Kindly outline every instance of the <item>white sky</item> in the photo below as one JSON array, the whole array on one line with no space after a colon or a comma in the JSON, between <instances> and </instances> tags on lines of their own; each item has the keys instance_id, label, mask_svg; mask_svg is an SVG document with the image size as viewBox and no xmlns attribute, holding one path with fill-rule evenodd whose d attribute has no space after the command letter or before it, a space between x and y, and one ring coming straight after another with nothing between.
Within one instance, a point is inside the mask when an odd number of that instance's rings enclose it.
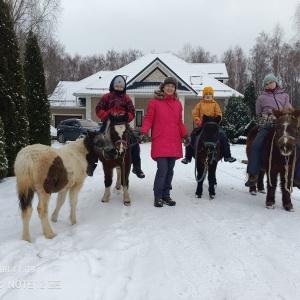
<instances>
[{"instance_id":1,"label":"white sky","mask_svg":"<svg viewBox=\"0 0 300 300\"><path fill-rule=\"evenodd\" d=\"M58 28L58 36L68 53L86 55L105 53L108 49L123 50L131 48L142 50L145 54L154 51L158 52L167 51L178 52L186 42L190 42L193 46L200 46L214 54L220 55L230 47L239 44L246 52L252 47L260 31L271 32L278 23L283 27L286 41L290 39L296 34L293 28L293 17L298 0L181 0L147 0L61 0L63 9Z\"/></svg>"}]
</instances>

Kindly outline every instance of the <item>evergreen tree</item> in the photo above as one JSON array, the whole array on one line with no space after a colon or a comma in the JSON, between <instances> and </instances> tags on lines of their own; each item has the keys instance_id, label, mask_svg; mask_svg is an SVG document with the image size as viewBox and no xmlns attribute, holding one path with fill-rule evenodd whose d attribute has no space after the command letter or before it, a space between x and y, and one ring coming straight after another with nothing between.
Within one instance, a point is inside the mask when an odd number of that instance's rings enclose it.
<instances>
[{"instance_id":1,"label":"evergreen tree","mask_svg":"<svg viewBox=\"0 0 300 300\"><path fill-rule=\"evenodd\" d=\"M37 38L32 32L30 32L27 39L26 45L24 69L26 88L26 98L28 99L27 108L29 124L29 138L30 144L40 143L47 145L51 145L50 126L50 105L46 93L44 69L42 57Z\"/></svg>"},{"instance_id":2,"label":"evergreen tree","mask_svg":"<svg viewBox=\"0 0 300 300\"><path fill-rule=\"evenodd\" d=\"M7 174L8 168L8 161L6 156L5 147L5 142L4 129L4 125L0 117L0 180L4 178Z\"/></svg>"},{"instance_id":3,"label":"evergreen tree","mask_svg":"<svg viewBox=\"0 0 300 300\"><path fill-rule=\"evenodd\" d=\"M255 109L256 104L256 100L257 96L255 87L253 81L250 81L245 90L244 95L244 101L247 106L248 106L251 116L251 118L255 118L256 114L256 107Z\"/></svg>"},{"instance_id":4,"label":"evergreen tree","mask_svg":"<svg viewBox=\"0 0 300 300\"><path fill-rule=\"evenodd\" d=\"M8 163L8 175L12 175L14 162L17 153L27 142L27 130L28 122L26 116L26 106L25 99L23 95L23 80L19 58L19 52L16 37L13 29L13 25L8 5L2 0L0 0L0 83L0 116L4 124L5 142L5 151L7 155Z\"/></svg>"},{"instance_id":5,"label":"evergreen tree","mask_svg":"<svg viewBox=\"0 0 300 300\"><path fill-rule=\"evenodd\" d=\"M223 122L223 127L229 139L232 141L237 137L245 135L245 131L247 127L247 126L251 120L250 114L247 105L243 102L243 98L239 97L230 97L225 112Z\"/></svg>"}]
</instances>

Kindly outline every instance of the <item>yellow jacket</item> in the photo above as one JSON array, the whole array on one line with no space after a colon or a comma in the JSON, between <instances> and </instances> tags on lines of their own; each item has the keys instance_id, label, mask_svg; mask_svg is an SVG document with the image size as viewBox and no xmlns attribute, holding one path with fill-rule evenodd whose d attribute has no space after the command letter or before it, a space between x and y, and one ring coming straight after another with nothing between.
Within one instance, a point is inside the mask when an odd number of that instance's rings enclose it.
<instances>
[{"instance_id":1,"label":"yellow jacket","mask_svg":"<svg viewBox=\"0 0 300 300\"><path fill-rule=\"evenodd\" d=\"M198 127L199 126L200 126L202 122L204 114L205 115L211 117L215 117L219 116L222 117L222 112L218 103L213 99L211 100L201 99L200 101L195 107L192 112L192 115L194 120Z\"/></svg>"}]
</instances>

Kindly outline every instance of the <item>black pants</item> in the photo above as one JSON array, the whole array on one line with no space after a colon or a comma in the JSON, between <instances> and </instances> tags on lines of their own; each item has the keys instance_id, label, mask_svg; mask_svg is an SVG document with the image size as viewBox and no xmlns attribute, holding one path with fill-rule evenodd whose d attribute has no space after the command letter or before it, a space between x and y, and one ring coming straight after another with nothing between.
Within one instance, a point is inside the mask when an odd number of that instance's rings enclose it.
<instances>
[{"instance_id":1,"label":"black pants","mask_svg":"<svg viewBox=\"0 0 300 300\"><path fill-rule=\"evenodd\" d=\"M231 157L230 145L227 137L224 131L220 127L219 132L219 134L218 139L220 143L221 149L221 153L224 158L228 158ZM203 128L194 128L191 134L191 142L185 149L185 157L190 160L191 160L194 154L194 152L196 137L201 133L202 129Z\"/></svg>"},{"instance_id":2,"label":"black pants","mask_svg":"<svg viewBox=\"0 0 300 300\"><path fill-rule=\"evenodd\" d=\"M171 185L173 177L174 171L173 171L175 164L176 158L170 157L163 157L161 158L157 158L157 170L154 183L154 189L153 187L155 199L156 198L160 198L170 196L170 190L172 189L172 185Z\"/></svg>"}]
</instances>

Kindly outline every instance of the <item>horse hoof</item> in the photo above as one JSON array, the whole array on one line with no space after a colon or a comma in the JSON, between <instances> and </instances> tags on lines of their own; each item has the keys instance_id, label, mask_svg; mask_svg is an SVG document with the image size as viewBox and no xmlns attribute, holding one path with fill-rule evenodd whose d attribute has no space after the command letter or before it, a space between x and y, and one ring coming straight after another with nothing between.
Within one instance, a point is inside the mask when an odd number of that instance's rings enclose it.
<instances>
[{"instance_id":1,"label":"horse hoof","mask_svg":"<svg viewBox=\"0 0 300 300\"><path fill-rule=\"evenodd\" d=\"M203 195L196 194L196 196L195 194L196 198L201 198L202 196Z\"/></svg>"},{"instance_id":2,"label":"horse hoof","mask_svg":"<svg viewBox=\"0 0 300 300\"><path fill-rule=\"evenodd\" d=\"M259 193L266 194L266 192L263 188L262 190L258 190Z\"/></svg>"},{"instance_id":3,"label":"horse hoof","mask_svg":"<svg viewBox=\"0 0 300 300\"><path fill-rule=\"evenodd\" d=\"M266 208L269 209L275 209L275 204L269 204L271 205L266 205Z\"/></svg>"},{"instance_id":4,"label":"horse hoof","mask_svg":"<svg viewBox=\"0 0 300 300\"><path fill-rule=\"evenodd\" d=\"M116 190L120 190L121 188L121 186L116 186L116 188L115 186Z\"/></svg>"},{"instance_id":5,"label":"horse hoof","mask_svg":"<svg viewBox=\"0 0 300 300\"><path fill-rule=\"evenodd\" d=\"M294 212L294 208L292 207L283 207L286 211L290 212Z\"/></svg>"},{"instance_id":6,"label":"horse hoof","mask_svg":"<svg viewBox=\"0 0 300 300\"><path fill-rule=\"evenodd\" d=\"M213 200L215 197L215 195L209 195L210 200Z\"/></svg>"},{"instance_id":7,"label":"horse hoof","mask_svg":"<svg viewBox=\"0 0 300 300\"><path fill-rule=\"evenodd\" d=\"M251 190L250 195L255 196L258 194L254 191L252 191Z\"/></svg>"},{"instance_id":8,"label":"horse hoof","mask_svg":"<svg viewBox=\"0 0 300 300\"><path fill-rule=\"evenodd\" d=\"M130 202L126 201L126 203L124 200L124 205L127 206L131 206L131 202L129 201Z\"/></svg>"},{"instance_id":9,"label":"horse hoof","mask_svg":"<svg viewBox=\"0 0 300 300\"><path fill-rule=\"evenodd\" d=\"M109 199L102 199L101 202L106 203L110 202L109 201Z\"/></svg>"},{"instance_id":10,"label":"horse hoof","mask_svg":"<svg viewBox=\"0 0 300 300\"><path fill-rule=\"evenodd\" d=\"M45 236L47 239L51 239L55 237L56 235L56 234L52 232L52 233L45 234Z\"/></svg>"}]
</instances>

